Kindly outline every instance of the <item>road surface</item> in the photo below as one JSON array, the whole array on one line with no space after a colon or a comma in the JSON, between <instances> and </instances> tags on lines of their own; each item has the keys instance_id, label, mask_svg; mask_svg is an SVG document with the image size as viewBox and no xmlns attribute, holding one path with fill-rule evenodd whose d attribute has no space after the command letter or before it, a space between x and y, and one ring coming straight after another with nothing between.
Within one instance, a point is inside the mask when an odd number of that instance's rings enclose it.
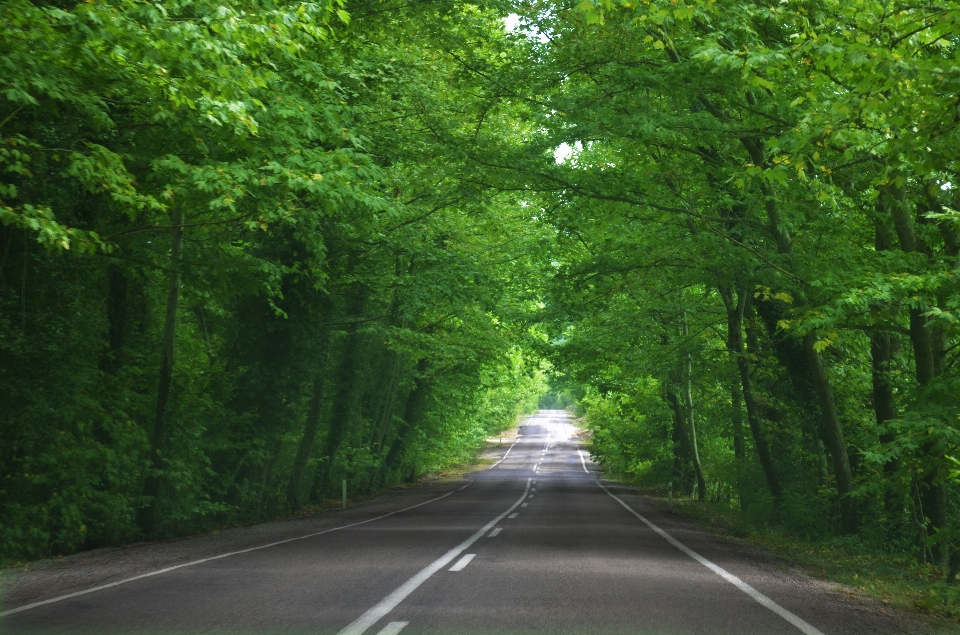
<instances>
[{"instance_id":1,"label":"road surface","mask_svg":"<svg viewBox=\"0 0 960 635\"><path fill-rule=\"evenodd\" d=\"M901 632L897 622L874 607L853 603L807 577L760 562L743 548L693 530L691 526L645 506L641 498L602 480L577 439L567 414L561 411L542 411L521 426L521 435L495 467L469 475L468 482L431 491L432 498L348 513L307 536L285 536L279 544L244 544L242 549L206 550L200 559L147 570L144 577L129 576L72 587L68 598L54 587L28 601L20 594L0 605L0 633L306 633L324 635L599 633L736 635L886 633Z\"/></svg>"}]
</instances>

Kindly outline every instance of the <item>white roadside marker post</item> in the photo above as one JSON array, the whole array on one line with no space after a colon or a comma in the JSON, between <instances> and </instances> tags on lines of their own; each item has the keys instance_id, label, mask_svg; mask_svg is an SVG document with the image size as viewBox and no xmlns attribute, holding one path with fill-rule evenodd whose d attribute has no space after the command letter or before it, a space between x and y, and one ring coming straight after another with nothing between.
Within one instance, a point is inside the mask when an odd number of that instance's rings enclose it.
<instances>
[{"instance_id":1,"label":"white roadside marker post","mask_svg":"<svg viewBox=\"0 0 960 635\"><path fill-rule=\"evenodd\" d=\"M673 499L673 487L672 482L671 480L668 484L668 496L669 506L671 513L673 510L673 505L672 507Z\"/></svg>"},{"instance_id":2,"label":"white roadside marker post","mask_svg":"<svg viewBox=\"0 0 960 635\"><path fill-rule=\"evenodd\" d=\"M347 510L347 482L345 478L342 482L342 504L343 510Z\"/></svg>"}]
</instances>

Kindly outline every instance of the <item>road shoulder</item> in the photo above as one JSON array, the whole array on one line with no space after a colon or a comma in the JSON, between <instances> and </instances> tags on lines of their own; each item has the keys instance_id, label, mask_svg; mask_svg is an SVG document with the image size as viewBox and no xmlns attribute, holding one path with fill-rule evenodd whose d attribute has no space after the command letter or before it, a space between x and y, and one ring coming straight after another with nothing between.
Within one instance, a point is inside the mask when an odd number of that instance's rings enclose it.
<instances>
[{"instance_id":1,"label":"road shoulder","mask_svg":"<svg viewBox=\"0 0 960 635\"><path fill-rule=\"evenodd\" d=\"M63 557L35 561L24 566L0 571L0 611L7 610L194 561L308 535L380 516L422 503L454 491L468 482L462 478L445 478L416 485L388 490L382 494L355 504L345 511L327 511L299 515L248 526L231 528L199 535L166 540L143 542L82 552Z\"/></svg>"},{"instance_id":2,"label":"road shoulder","mask_svg":"<svg viewBox=\"0 0 960 635\"><path fill-rule=\"evenodd\" d=\"M840 612L855 612L863 633L879 634L910 633L916 635L943 635L958 632L957 624L933 617L903 612L889 606L846 585L817 577L782 555L744 539L732 536L714 527L697 523L695 519L682 513L678 506L671 511L666 501L648 494L637 488L616 481L603 479L603 483L637 511L690 548L723 567L763 592L772 592L776 601L789 605L791 598L805 598L804 605L811 602L825 608L818 616L818 623L823 623L825 632L849 632L831 629L829 613L833 610Z\"/></svg>"}]
</instances>

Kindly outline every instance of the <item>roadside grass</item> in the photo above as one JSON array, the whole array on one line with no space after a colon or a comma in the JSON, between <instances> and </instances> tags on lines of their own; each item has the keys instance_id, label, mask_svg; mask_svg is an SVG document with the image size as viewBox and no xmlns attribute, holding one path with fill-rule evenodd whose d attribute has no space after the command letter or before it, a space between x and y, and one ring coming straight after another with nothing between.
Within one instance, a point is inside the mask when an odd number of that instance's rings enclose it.
<instances>
[{"instance_id":1,"label":"roadside grass","mask_svg":"<svg viewBox=\"0 0 960 635\"><path fill-rule=\"evenodd\" d=\"M439 472L427 476L420 482L440 482L440 483L457 480L467 474L485 469L491 465L497 460L494 458L477 457L475 460L457 465L451 466Z\"/></svg>"},{"instance_id":2,"label":"roadside grass","mask_svg":"<svg viewBox=\"0 0 960 635\"><path fill-rule=\"evenodd\" d=\"M949 622L960 623L960 585L944 583L945 573L921 564L906 554L878 553L857 537L835 537L814 542L805 539L775 524L756 524L747 519L741 512L716 503L700 502L684 497L678 497L673 500L672 512L692 520L700 527L715 533L742 539L763 549L802 569L811 576L838 583L841 590L853 599L862 596L874 598L884 606L902 612L935 617ZM668 505L665 488L639 487L640 491L654 499L661 511L667 511Z\"/></svg>"},{"instance_id":3,"label":"roadside grass","mask_svg":"<svg viewBox=\"0 0 960 635\"><path fill-rule=\"evenodd\" d=\"M403 490L414 488L419 486L456 481L466 474L483 468L482 459L478 459L477 461L454 465L440 471L423 475L414 482L393 484L381 489L371 491L360 494L352 494L348 492L347 505L348 509L365 502L377 500ZM308 505L286 517L298 517L340 511L342 507L342 498L329 498L321 502Z\"/></svg>"},{"instance_id":4,"label":"roadside grass","mask_svg":"<svg viewBox=\"0 0 960 635\"><path fill-rule=\"evenodd\" d=\"M490 453L506 450L516 438L518 433L516 427L504 431L501 435L487 438L484 443L477 451L473 459L462 463L449 466L440 471L425 475L416 484L437 483L443 483L457 480L468 474L486 469L493 465L499 458L499 456L489 456Z\"/></svg>"},{"instance_id":5,"label":"roadside grass","mask_svg":"<svg viewBox=\"0 0 960 635\"><path fill-rule=\"evenodd\" d=\"M453 482L458 480L467 474L485 469L492 465L497 459L479 455L472 460L449 466L439 471L423 475L414 482L410 483L397 483L382 489L369 492L359 495L351 495L348 490L348 508L360 503L378 499L393 492L423 485ZM330 498L318 503L308 505L291 515L293 517L308 516L320 513L336 512L342 508L342 498ZM481 452L496 448L498 444L489 442L482 448Z\"/></svg>"}]
</instances>

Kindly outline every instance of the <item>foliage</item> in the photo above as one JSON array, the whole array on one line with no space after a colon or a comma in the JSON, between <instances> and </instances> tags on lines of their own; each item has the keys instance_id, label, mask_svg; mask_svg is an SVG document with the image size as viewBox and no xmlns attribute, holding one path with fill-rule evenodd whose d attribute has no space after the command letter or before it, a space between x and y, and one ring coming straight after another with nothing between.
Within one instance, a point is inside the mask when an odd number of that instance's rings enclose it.
<instances>
[{"instance_id":1,"label":"foliage","mask_svg":"<svg viewBox=\"0 0 960 635\"><path fill-rule=\"evenodd\" d=\"M459 71L456 57L479 39L496 52L505 39L497 13L453 2L385 11L343 2L168 2L161 5L128 0L73 4L12 1L0 5L0 394L0 562L24 560L154 536L169 536L271 517L336 494L341 478L359 495L469 459L487 435L512 425L543 389L539 363L523 346L525 317L536 307L540 263L531 253L546 237L515 196L465 184L463 156L432 127L440 112L450 128L468 127L475 114L464 107L477 82Z\"/></svg>"},{"instance_id":2,"label":"foliage","mask_svg":"<svg viewBox=\"0 0 960 635\"><path fill-rule=\"evenodd\" d=\"M958 417L956 310L960 299L960 227L956 224L959 122L955 113L960 5L952 1L930 6L866 2L585 1L574 6L545 1L516 4L516 36L530 52L498 80L536 107L523 149L503 142L476 159L487 181L522 190L557 236L541 324L549 342L539 347L558 370L554 383L583 392L593 454L611 473L651 483L673 482L678 492L733 508L758 523L775 523L808 540L827 540L839 534L859 535L871 549L909 554L953 578L960 567L956 473Z\"/></svg>"}]
</instances>

